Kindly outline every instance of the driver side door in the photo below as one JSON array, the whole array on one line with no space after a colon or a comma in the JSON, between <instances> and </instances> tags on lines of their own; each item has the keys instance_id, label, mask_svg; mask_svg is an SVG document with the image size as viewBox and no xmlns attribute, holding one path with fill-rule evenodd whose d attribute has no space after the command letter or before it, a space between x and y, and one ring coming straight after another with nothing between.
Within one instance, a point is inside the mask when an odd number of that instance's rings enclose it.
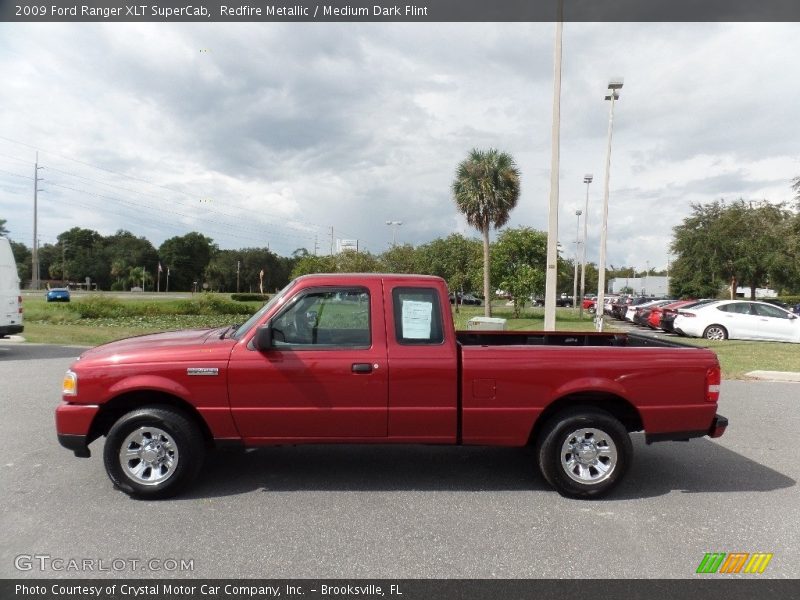
<instances>
[{"instance_id":1,"label":"driver side door","mask_svg":"<svg viewBox=\"0 0 800 600\"><path fill-rule=\"evenodd\" d=\"M229 399L236 424L242 436L252 442L273 443L287 441L328 441L340 439L387 437L388 375L381 281L377 279L357 286L320 287L300 289L270 321L273 329L273 347L262 352L242 343L233 351L229 365Z\"/></svg>"}]
</instances>

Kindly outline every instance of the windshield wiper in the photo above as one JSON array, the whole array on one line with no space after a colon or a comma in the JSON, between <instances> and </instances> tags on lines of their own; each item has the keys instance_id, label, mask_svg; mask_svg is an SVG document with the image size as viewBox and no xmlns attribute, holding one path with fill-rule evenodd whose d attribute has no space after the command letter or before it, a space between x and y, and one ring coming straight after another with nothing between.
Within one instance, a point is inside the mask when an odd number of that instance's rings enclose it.
<instances>
[{"instance_id":1,"label":"windshield wiper","mask_svg":"<svg viewBox=\"0 0 800 600\"><path fill-rule=\"evenodd\" d=\"M235 324L233 325L232 325L226 329L220 334L219 339L224 339L228 334L233 332L237 330L242 325L240 324Z\"/></svg>"}]
</instances>

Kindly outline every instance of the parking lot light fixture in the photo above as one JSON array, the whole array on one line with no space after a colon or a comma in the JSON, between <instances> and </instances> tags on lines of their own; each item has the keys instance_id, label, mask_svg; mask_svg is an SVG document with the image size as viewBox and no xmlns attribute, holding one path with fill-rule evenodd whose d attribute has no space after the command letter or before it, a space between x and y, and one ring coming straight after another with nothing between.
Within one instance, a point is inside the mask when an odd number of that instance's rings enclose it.
<instances>
[{"instance_id":1,"label":"parking lot light fixture","mask_svg":"<svg viewBox=\"0 0 800 600\"><path fill-rule=\"evenodd\" d=\"M588 229L588 214L589 192L589 186L593 179L593 174L586 174L584 177L584 182L586 185L586 196L584 214L584 222L583 241L581 263L581 276L580 293L579 316L582 319L583 307L583 302L585 294L585 282L586 260L587 237Z\"/></svg>"},{"instance_id":2,"label":"parking lot light fixture","mask_svg":"<svg viewBox=\"0 0 800 600\"><path fill-rule=\"evenodd\" d=\"M404 223L401 221L391 220L387 220L385 225L392 227L393 234L392 247L396 246L396 239L397 227L402 225Z\"/></svg>"},{"instance_id":3,"label":"parking lot light fixture","mask_svg":"<svg viewBox=\"0 0 800 600\"><path fill-rule=\"evenodd\" d=\"M605 172L604 191L603 216L601 231L598 283L598 295L596 303L595 323L598 331L603 331L604 318L605 280L608 210L611 149L613 126L613 120L615 101L619 99L619 91L623 86L623 78L614 78L608 82L608 91L604 99L610 101L606 164Z\"/></svg>"},{"instance_id":4,"label":"parking lot light fixture","mask_svg":"<svg viewBox=\"0 0 800 600\"><path fill-rule=\"evenodd\" d=\"M578 301L577 295L578 267L580 243L580 239L579 235L580 229L580 216L583 214L581 210L576 210L575 214L577 218L576 228L575 249L574 276L573 286L572 307L575 308Z\"/></svg>"}]
</instances>

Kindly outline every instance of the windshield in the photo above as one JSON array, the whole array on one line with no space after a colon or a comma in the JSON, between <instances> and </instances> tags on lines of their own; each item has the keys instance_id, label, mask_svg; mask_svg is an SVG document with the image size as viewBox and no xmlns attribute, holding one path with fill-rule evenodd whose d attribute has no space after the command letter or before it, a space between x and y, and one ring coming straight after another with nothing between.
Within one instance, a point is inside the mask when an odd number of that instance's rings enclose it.
<instances>
[{"instance_id":1,"label":"windshield","mask_svg":"<svg viewBox=\"0 0 800 600\"><path fill-rule=\"evenodd\" d=\"M234 339L238 339L243 335L268 311L274 306L282 302L290 289L295 285L296 280L293 280L277 293L259 310L235 331L231 337Z\"/></svg>"}]
</instances>

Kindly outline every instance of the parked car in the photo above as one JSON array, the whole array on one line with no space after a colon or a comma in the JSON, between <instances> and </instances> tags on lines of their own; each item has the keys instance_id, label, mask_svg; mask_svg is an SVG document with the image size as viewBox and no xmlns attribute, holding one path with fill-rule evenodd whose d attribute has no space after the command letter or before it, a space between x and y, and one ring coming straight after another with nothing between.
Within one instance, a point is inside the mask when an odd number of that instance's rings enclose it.
<instances>
[{"instance_id":1,"label":"parked car","mask_svg":"<svg viewBox=\"0 0 800 600\"><path fill-rule=\"evenodd\" d=\"M715 302L715 299L702 299L693 301L678 308L663 308L661 319L659 323L659 328L668 333L676 333L674 330L674 321L678 314L678 311L682 309L690 309L711 302Z\"/></svg>"},{"instance_id":2,"label":"parked car","mask_svg":"<svg viewBox=\"0 0 800 600\"><path fill-rule=\"evenodd\" d=\"M615 488L634 460L630 432L643 431L646 442L722 436L728 420L717 414L721 375L718 357L708 349L615 332L455 331L445 281L437 277L414 275L332 274L303 276L291 282L243 325L203 330L175 331L120 340L88 350L65 373L55 427L59 442L80 457L90 457L89 443L106 435L102 450L107 475L119 490L145 500L171 496L186 488L203 470L204 455L215 447L250 447L315 443L389 443L533 447L535 466L558 492L568 497L595 498ZM368 296L366 312L358 303L336 303L334 296L341 291ZM216 479L238 476L228 471ZM313 324L305 317L316 312Z\"/></svg>"},{"instance_id":3,"label":"parked car","mask_svg":"<svg viewBox=\"0 0 800 600\"><path fill-rule=\"evenodd\" d=\"M657 306L652 309L647 317L647 321L646 325L652 329L659 329L662 317L665 310L677 309L695 303L695 300L679 300L661 306Z\"/></svg>"},{"instance_id":4,"label":"parked car","mask_svg":"<svg viewBox=\"0 0 800 600\"><path fill-rule=\"evenodd\" d=\"M459 304L465 305L482 306L482 300L470 293L450 293L449 298L451 304L455 304L458 301Z\"/></svg>"},{"instance_id":5,"label":"parked car","mask_svg":"<svg viewBox=\"0 0 800 600\"><path fill-rule=\"evenodd\" d=\"M48 290L46 294L46 302L70 302L70 291L66 288L53 288Z\"/></svg>"},{"instance_id":6,"label":"parked car","mask_svg":"<svg viewBox=\"0 0 800 600\"><path fill-rule=\"evenodd\" d=\"M753 301L716 301L690 309L680 309L674 323L675 331L691 337L703 337L710 340L736 339L778 341L800 343L800 318L796 314L768 303Z\"/></svg>"},{"instance_id":7,"label":"parked car","mask_svg":"<svg viewBox=\"0 0 800 600\"><path fill-rule=\"evenodd\" d=\"M631 319L634 324L644 327L649 326L647 321L652 311L657 308L668 304L673 301L670 299L662 299L660 300L654 300L650 302L639 305L634 308L634 313L632 319Z\"/></svg>"}]
</instances>

